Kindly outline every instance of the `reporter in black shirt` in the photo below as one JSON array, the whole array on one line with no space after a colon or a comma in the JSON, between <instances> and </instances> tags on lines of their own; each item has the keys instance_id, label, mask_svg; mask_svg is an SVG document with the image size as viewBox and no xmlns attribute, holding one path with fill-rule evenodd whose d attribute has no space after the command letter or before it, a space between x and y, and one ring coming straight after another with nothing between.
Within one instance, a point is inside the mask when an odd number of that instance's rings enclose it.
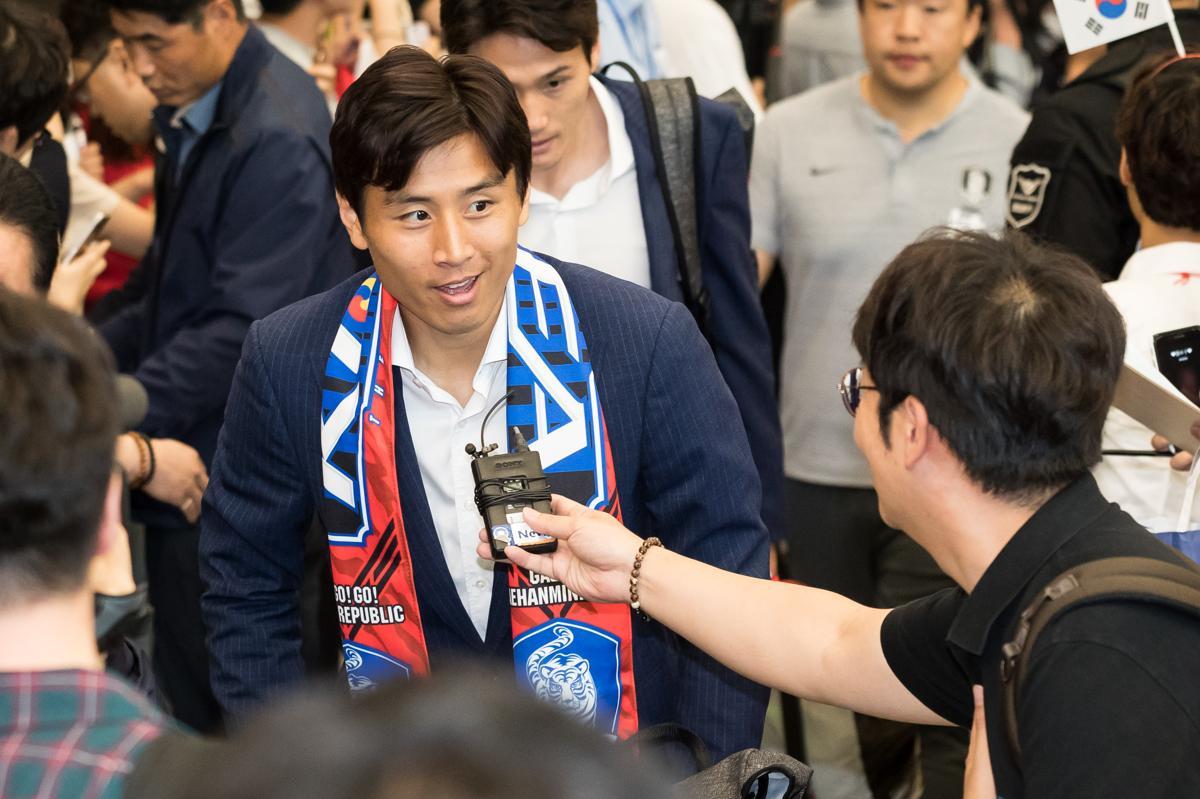
<instances>
[{"instance_id":1,"label":"reporter in black shirt","mask_svg":"<svg viewBox=\"0 0 1200 799\"><path fill-rule=\"evenodd\" d=\"M1011 638L1016 615L1052 578L1073 565L1115 555L1181 560L1100 493L1087 469L1100 458L1100 434L1124 353L1124 325L1090 268L1075 256L1035 246L1016 234L1001 239L944 232L908 246L880 276L857 315L853 338L865 366L849 370L841 385L842 399L855 418L854 440L869 462L884 521L910 534L959 586L893 610L864 607L830 592L732 575L643 542L611 518L556 497L554 516L525 513L532 526L561 540L554 555L510 552L512 562L553 576L589 599L630 601L632 576L640 609L751 679L804 697L906 722L973 725L973 684L983 686L982 725L968 766L969 797L1200 797L1200 624L1167 606L1111 601L1073 611L1048 627L1038 641L1022 684L1018 710L1022 759L1018 770L1002 733L1000 646Z\"/></svg>"}]
</instances>

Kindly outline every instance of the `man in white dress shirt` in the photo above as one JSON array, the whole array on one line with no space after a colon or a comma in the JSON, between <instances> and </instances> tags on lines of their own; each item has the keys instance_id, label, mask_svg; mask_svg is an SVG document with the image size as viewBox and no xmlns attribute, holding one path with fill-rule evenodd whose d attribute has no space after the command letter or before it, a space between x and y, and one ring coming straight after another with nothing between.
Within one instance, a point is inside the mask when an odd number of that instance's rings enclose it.
<instances>
[{"instance_id":1,"label":"man in white dress shirt","mask_svg":"<svg viewBox=\"0 0 1200 799\"><path fill-rule=\"evenodd\" d=\"M642 96L619 69L607 76L591 74L600 63L603 33L595 0L564 3L553 0L444 0L441 9L444 40L450 52L478 55L498 66L516 89L531 130L533 163L529 218L519 234L522 246L570 262L583 263L678 301L685 300L679 257ZM697 313L726 383L735 397L762 483L762 517L776 539L783 536L781 439L768 334L757 291L750 241L746 139L732 109L703 98L699 99L694 185L697 241L703 289L708 298L707 311Z\"/></svg>"},{"instance_id":2,"label":"man in white dress shirt","mask_svg":"<svg viewBox=\"0 0 1200 799\"><path fill-rule=\"evenodd\" d=\"M1193 55L1187 59L1169 58L1147 66L1128 92L1118 119L1118 137L1123 149L1119 173L1140 228L1141 246L1127 261L1118 279L1105 287L1126 320L1127 334L1126 362L1172 391L1177 391L1157 369L1153 339L1156 334L1200 324L1200 59ZM1166 458L1109 455L1093 470L1102 493L1153 532L1180 532L1196 528L1195 513L1189 508L1186 528L1179 528L1179 513L1185 498L1187 474L1170 469ZM1115 408L1110 411L1103 433L1104 450L1146 451L1150 430Z\"/></svg>"}]
</instances>

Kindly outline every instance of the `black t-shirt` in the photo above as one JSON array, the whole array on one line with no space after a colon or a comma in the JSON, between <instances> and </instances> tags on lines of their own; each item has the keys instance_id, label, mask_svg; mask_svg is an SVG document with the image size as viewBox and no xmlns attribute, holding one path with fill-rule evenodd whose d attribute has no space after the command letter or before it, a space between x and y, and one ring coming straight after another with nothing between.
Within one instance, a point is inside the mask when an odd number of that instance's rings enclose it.
<instances>
[{"instance_id":1,"label":"black t-shirt","mask_svg":"<svg viewBox=\"0 0 1200 799\"><path fill-rule=\"evenodd\" d=\"M1042 507L1000 552L970 595L955 587L895 609L886 617L882 632L883 651L895 675L928 707L956 725L970 726L973 713L972 684L984 685L989 747L997 790L1002 799L1123 796L1144 798L1200 797L1200 625L1193 616L1164 606L1131 602L1107 602L1076 609L1060 617L1039 636L1019 695L1020 770L1013 761L1005 736L1000 675L1001 646L1011 638L1015 618L1039 590L1069 568L1106 557L1133 555L1177 562L1182 559L1101 495L1091 475L1076 480Z\"/></svg>"},{"instance_id":2,"label":"black t-shirt","mask_svg":"<svg viewBox=\"0 0 1200 799\"><path fill-rule=\"evenodd\" d=\"M1126 191L1119 178L1120 147L1115 134L1116 116L1132 75L1143 59L1159 51L1174 51L1167 27L1161 26L1113 44L1111 50L1081 75L1035 108L1027 131L1014 149L1008 188L1007 223L1038 238L1061 245L1087 260L1105 279L1115 279L1138 243L1139 229L1128 204ZM1200 42L1200 12L1193 10L1175 11L1182 37L1190 44Z\"/></svg>"}]
</instances>

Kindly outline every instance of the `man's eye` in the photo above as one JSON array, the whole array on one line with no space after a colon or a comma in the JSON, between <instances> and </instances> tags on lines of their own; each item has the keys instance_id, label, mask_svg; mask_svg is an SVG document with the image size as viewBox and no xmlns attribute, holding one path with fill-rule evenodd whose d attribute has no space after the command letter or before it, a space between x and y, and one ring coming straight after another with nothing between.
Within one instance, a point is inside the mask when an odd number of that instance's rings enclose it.
<instances>
[{"instance_id":1,"label":"man's eye","mask_svg":"<svg viewBox=\"0 0 1200 799\"><path fill-rule=\"evenodd\" d=\"M424 210L416 210L403 215L401 219L408 221L422 222L427 221L431 218L428 212Z\"/></svg>"},{"instance_id":2,"label":"man's eye","mask_svg":"<svg viewBox=\"0 0 1200 799\"><path fill-rule=\"evenodd\" d=\"M546 82L547 89L552 90L556 90L561 87L565 81L562 79L554 79Z\"/></svg>"},{"instance_id":3,"label":"man's eye","mask_svg":"<svg viewBox=\"0 0 1200 799\"><path fill-rule=\"evenodd\" d=\"M473 213L483 213L489 209L493 204L492 201L486 200L479 200L471 203L470 207Z\"/></svg>"}]
</instances>

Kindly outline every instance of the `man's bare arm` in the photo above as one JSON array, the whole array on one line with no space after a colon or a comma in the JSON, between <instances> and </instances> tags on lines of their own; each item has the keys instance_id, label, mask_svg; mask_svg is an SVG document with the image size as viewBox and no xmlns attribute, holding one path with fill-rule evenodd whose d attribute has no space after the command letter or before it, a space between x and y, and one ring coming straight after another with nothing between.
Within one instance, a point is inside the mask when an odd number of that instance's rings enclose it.
<instances>
[{"instance_id":1,"label":"man's bare arm","mask_svg":"<svg viewBox=\"0 0 1200 799\"><path fill-rule=\"evenodd\" d=\"M733 574L655 546L645 554L639 578L639 597L643 611L725 665L751 679L792 694L886 718L925 724L948 724L912 695L891 670L882 651L881 627L888 610L867 608L832 592ZM512 548L506 553L514 564L551 576L587 598L612 602L628 602L631 565L642 541L613 518L558 496L553 499L554 516L526 510L526 519L534 529L559 539L558 549L550 555L534 555ZM487 546L481 545L480 554L486 556Z\"/></svg>"},{"instance_id":2,"label":"man's bare arm","mask_svg":"<svg viewBox=\"0 0 1200 799\"><path fill-rule=\"evenodd\" d=\"M761 290L770 277L776 265L777 259L775 255L759 250L755 250L755 255L757 267L759 289Z\"/></svg>"}]
</instances>

